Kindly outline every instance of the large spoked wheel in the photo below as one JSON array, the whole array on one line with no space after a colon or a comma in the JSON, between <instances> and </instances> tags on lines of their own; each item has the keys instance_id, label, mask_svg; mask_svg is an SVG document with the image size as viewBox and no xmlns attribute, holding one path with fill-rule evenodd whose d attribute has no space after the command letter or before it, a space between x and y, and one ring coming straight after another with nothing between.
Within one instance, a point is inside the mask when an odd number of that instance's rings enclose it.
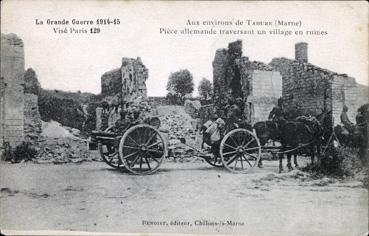
<instances>
[{"instance_id":1,"label":"large spoked wheel","mask_svg":"<svg viewBox=\"0 0 369 236\"><path fill-rule=\"evenodd\" d=\"M152 126L145 124L140 124L142 125L137 125L130 128L126 131L121 139L119 147L119 157L122 162L127 170L134 174L141 175L151 174L157 170L161 164L165 157L167 149L166 144L163 137L159 131Z\"/></svg>"},{"instance_id":2,"label":"large spoked wheel","mask_svg":"<svg viewBox=\"0 0 369 236\"><path fill-rule=\"evenodd\" d=\"M210 158L205 158L205 161L209 164L215 167L222 167L224 166L220 156L216 156L214 155L212 156L210 157L212 158L208 157Z\"/></svg>"},{"instance_id":3,"label":"large spoked wheel","mask_svg":"<svg viewBox=\"0 0 369 236\"><path fill-rule=\"evenodd\" d=\"M124 166L122 162L119 158L119 154L117 148L113 145L107 144L103 144L100 140L98 143L98 149L102 158L105 163L114 168L119 169L124 168Z\"/></svg>"},{"instance_id":4,"label":"large spoked wheel","mask_svg":"<svg viewBox=\"0 0 369 236\"><path fill-rule=\"evenodd\" d=\"M245 173L256 166L260 159L261 152L261 148L260 143L256 135L252 132L248 130L244 129L235 129L226 134L222 140L220 146L220 153L222 162L225 167L232 172L237 173Z\"/></svg>"}]
</instances>

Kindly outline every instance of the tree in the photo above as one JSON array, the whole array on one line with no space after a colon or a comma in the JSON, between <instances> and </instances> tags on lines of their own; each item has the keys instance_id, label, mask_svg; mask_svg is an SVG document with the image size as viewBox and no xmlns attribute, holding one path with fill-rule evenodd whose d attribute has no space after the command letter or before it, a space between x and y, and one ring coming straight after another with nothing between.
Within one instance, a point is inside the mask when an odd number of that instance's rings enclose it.
<instances>
[{"instance_id":1,"label":"tree","mask_svg":"<svg viewBox=\"0 0 369 236\"><path fill-rule=\"evenodd\" d=\"M206 78L202 78L198 87L198 91L200 96L201 97L206 100L210 98L213 94L213 86L211 82L207 79Z\"/></svg>"},{"instance_id":2,"label":"tree","mask_svg":"<svg viewBox=\"0 0 369 236\"><path fill-rule=\"evenodd\" d=\"M24 88L24 92L26 93L30 93L34 94L39 95L41 88L41 86L37 78L37 76L35 72L32 68L28 68L24 74L24 83L25 81Z\"/></svg>"},{"instance_id":3,"label":"tree","mask_svg":"<svg viewBox=\"0 0 369 236\"><path fill-rule=\"evenodd\" d=\"M191 73L186 69L185 69L170 74L167 85L168 94L170 94L173 96L177 96L182 100L185 95L188 94L192 93L194 89L193 77Z\"/></svg>"}]
</instances>

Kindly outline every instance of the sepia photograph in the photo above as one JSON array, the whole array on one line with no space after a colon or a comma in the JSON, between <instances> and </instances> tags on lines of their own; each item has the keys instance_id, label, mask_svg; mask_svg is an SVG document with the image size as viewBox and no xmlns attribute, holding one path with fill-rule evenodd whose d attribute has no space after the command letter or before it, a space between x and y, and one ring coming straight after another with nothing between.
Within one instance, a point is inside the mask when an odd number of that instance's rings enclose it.
<instances>
[{"instance_id":1,"label":"sepia photograph","mask_svg":"<svg viewBox=\"0 0 369 236\"><path fill-rule=\"evenodd\" d=\"M202 235L293 236L298 235L331 236L368 235L368 128L369 120L368 57L368 5L366 1L321 2L317 1L97 1L6 0L1 2L0 151L0 235Z\"/></svg>"}]
</instances>

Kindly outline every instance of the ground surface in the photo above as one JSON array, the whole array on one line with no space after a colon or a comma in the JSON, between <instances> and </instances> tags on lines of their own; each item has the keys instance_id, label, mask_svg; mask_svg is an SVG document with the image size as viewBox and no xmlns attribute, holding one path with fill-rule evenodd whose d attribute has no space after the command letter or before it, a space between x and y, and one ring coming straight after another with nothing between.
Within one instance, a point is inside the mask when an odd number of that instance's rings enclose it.
<instances>
[{"instance_id":1,"label":"ground surface","mask_svg":"<svg viewBox=\"0 0 369 236\"><path fill-rule=\"evenodd\" d=\"M200 161L180 163L166 160L159 172L149 176L135 176L111 169L106 164L99 162L57 165L49 164L14 164L0 163L0 229L44 230L48 229L119 232L158 232L237 233L245 235L361 235L368 230L368 192L359 181L340 181L328 179L314 180L302 172L295 171L278 174L277 161L264 161L264 169L257 169L252 173L239 175L230 173L225 170L214 168ZM212 222L225 222L224 226L199 226L198 220ZM169 226L142 226L143 221L167 222ZM170 222L175 221L189 222L190 226L170 226ZM228 226L227 221L239 222L243 226Z\"/></svg>"}]
</instances>

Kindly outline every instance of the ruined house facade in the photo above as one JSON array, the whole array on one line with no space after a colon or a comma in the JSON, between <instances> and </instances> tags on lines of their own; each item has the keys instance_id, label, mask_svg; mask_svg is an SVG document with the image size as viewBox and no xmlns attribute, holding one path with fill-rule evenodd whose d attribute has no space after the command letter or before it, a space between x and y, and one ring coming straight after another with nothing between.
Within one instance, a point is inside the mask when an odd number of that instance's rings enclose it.
<instances>
[{"instance_id":1,"label":"ruined house facade","mask_svg":"<svg viewBox=\"0 0 369 236\"><path fill-rule=\"evenodd\" d=\"M122 58L122 65L118 68L104 73L101 78L101 94L104 100L108 102L111 107L116 107L120 106L120 109L124 109L127 105L140 99L147 99L147 94L146 81L148 78L148 70L139 57L137 59L131 58ZM102 108L97 108L96 113L97 118L96 125L97 130L100 130L112 125L120 118L119 112L115 109L111 109L107 115Z\"/></svg>"},{"instance_id":2,"label":"ruined house facade","mask_svg":"<svg viewBox=\"0 0 369 236\"><path fill-rule=\"evenodd\" d=\"M121 67L110 71L103 74L101 78L101 93L103 97L108 97L117 96L123 102L131 102L140 97L146 98L147 96L146 81L148 77L148 70L139 57L137 59L129 58L123 58L122 61Z\"/></svg>"},{"instance_id":3,"label":"ruined house facade","mask_svg":"<svg viewBox=\"0 0 369 236\"><path fill-rule=\"evenodd\" d=\"M25 71L24 64L24 53L23 42L19 37L14 34L1 34L1 95L0 93L1 101L0 107L1 107L0 143L3 147L4 142L8 142L13 148L22 141L24 134L24 90L23 83L24 85L23 75Z\"/></svg>"},{"instance_id":4,"label":"ruined house facade","mask_svg":"<svg viewBox=\"0 0 369 236\"><path fill-rule=\"evenodd\" d=\"M358 107L368 102L368 87L357 83L354 78L350 77L345 74L339 74L316 66L308 62L308 44L303 42L295 44L295 59L279 58L274 58L270 64L273 68L281 74L283 79L282 92L284 106L288 108L293 108L305 115L317 115L323 112L323 110L332 111L332 120L334 125L340 123L340 115L344 105L348 106L349 110L348 114L351 121L355 122L355 118Z\"/></svg>"},{"instance_id":5,"label":"ruined house facade","mask_svg":"<svg viewBox=\"0 0 369 236\"><path fill-rule=\"evenodd\" d=\"M1 64L0 93L0 154L3 150L4 144L7 143L13 148L20 144L23 141L33 141L37 138L41 131L41 119L38 110L38 103L37 96L32 94L24 93L24 74L25 70L24 59L24 48L23 41L16 34L1 34Z\"/></svg>"},{"instance_id":6,"label":"ruined house facade","mask_svg":"<svg viewBox=\"0 0 369 236\"><path fill-rule=\"evenodd\" d=\"M248 121L252 123L267 119L270 111L277 102L278 98L282 95L282 78L279 72L275 71L271 66L261 62L254 61L250 61L249 58L242 55L242 41L236 41L229 44L227 49L221 49L217 50L213 62L213 72L214 98L215 106L220 108L225 106L230 98L241 98L245 104L245 110L244 114Z\"/></svg>"},{"instance_id":7,"label":"ruined house facade","mask_svg":"<svg viewBox=\"0 0 369 236\"><path fill-rule=\"evenodd\" d=\"M340 116L344 104L350 108L348 113L350 120L354 122L358 107L368 102L368 87L357 83L354 78L350 77L345 74L339 74L316 66L308 62L308 44L304 42L295 44L295 59L279 58L275 58L268 64L249 60L248 57L242 56L242 41L237 41L229 44L228 49L217 49L213 64L214 100L216 107L224 107L230 97L241 97L245 103L245 115L250 123L254 123L263 120L267 120L269 113L277 102L279 97L283 98L284 106L288 112L294 110L303 115L317 115L323 112L323 110L332 111L332 118L334 126L340 122Z\"/></svg>"}]
</instances>

